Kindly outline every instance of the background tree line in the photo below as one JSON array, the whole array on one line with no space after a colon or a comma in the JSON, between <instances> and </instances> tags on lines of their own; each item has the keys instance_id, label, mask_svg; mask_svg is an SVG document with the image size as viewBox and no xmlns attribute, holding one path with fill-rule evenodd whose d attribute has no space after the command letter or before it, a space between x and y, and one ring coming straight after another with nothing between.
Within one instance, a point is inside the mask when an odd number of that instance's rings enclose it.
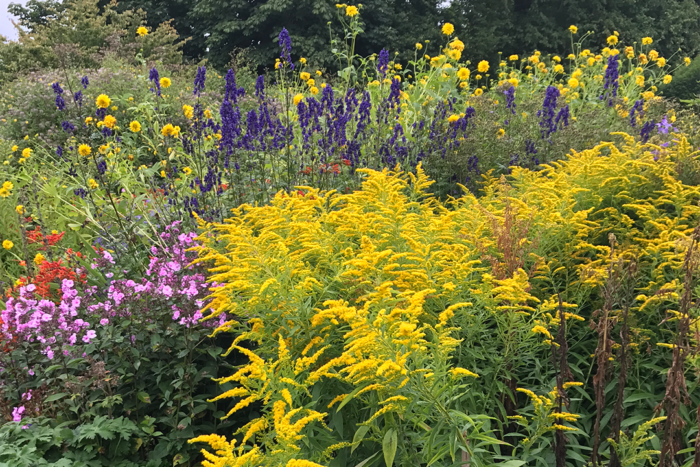
<instances>
[{"instance_id":1,"label":"background tree line","mask_svg":"<svg viewBox=\"0 0 700 467\"><path fill-rule=\"evenodd\" d=\"M578 26L580 35L592 30L591 44L598 44L616 30L626 42L646 36L653 36L656 49L668 58L679 51L692 57L700 51L700 0L450 0L363 0L361 10L364 32L359 38L357 46L359 54L368 55L385 48L406 60L413 58L415 40L430 40L435 46L428 47L435 52L440 41L438 24L448 21L455 25L455 33L467 44L463 56L466 60L497 59L498 54L528 54L536 49L546 53L568 54L571 50L571 38L567 28L572 24ZM244 50L248 65L260 71L271 67L279 53L277 35L284 26L290 31L296 57L305 56L313 66L332 70L335 64L329 46L331 30L339 32L335 0L122 0L115 6L108 0L97 0L99 8L121 12L144 9L148 26L155 28L167 21L185 42L181 46L184 57L191 60L207 59L214 66L225 67L233 54ZM11 4L9 10L29 33L43 27L79 0L29 0L26 5ZM676 85L669 91L686 98L692 96L700 68L699 64L677 75Z\"/></svg>"}]
</instances>

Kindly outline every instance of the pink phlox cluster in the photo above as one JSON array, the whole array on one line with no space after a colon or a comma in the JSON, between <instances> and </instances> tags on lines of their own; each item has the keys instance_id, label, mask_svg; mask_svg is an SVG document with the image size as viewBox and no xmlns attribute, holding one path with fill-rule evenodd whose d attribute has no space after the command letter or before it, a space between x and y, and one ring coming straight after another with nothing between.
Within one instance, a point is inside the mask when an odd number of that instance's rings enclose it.
<instances>
[{"instance_id":1,"label":"pink phlox cluster","mask_svg":"<svg viewBox=\"0 0 700 467\"><path fill-rule=\"evenodd\" d=\"M90 323L81 318L77 318L82 301L72 280L64 279L61 285L63 296L61 302L57 305L49 300L36 298L34 292L37 288L32 284L20 288L18 298L10 297L5 304L5 309L0 312L2 323L0 329L5 336L10 339L15 338L24 342L39 342L42 347L42 352L51 360L56 349L62 350L64 354L69 353L66 346L70 347L74 346L79 336L83 342L88 343L95 337L95 332L90 330Z\"/></svg>"},{"instance_id":2,"label":"pink phlox cluster","mask_svg":"<svg viewBox=\"0 0 700 467\"><path fill-rule=\"evenodd\" d=\"M148 311L141 319L148 320L155 319L154 310L172 310L172 320L188 328L198 323L203 316L201 312L209 286L202 268L191 264L197 254L186 250L195 245L196 233L182 233L179 228L180 221L165 228L161 236L162 246L152 246L150 250L151 255L145 277L139 281L120 279L111 281L105 293L96 287L89 288L90 304L87 308L90 313L99 314L103 320L113 318L117 316L130 317L141 311ZM208 327L217 326L216 322L207 321L201 324ZM227 316L221 315L219 322L224 323ZM148 310L141 305L144 301L148 303Z\"/></svg>"}]
</instances>

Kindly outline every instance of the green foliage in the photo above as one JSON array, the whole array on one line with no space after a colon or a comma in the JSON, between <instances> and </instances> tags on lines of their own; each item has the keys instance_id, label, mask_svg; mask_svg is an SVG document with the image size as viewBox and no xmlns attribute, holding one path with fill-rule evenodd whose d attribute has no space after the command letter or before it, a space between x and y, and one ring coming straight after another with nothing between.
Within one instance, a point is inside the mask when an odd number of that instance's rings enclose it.
<instances>
[{"instance_id":1,"label":"green foliage","mask_svg":"<svg viewBox=\"0 0 700 467\"><path fill-rule=\"evenodd\" d=\"M665 97L674 98L682 101L687 100L693 100L700 97L700 59L699 55L696 60L693 60L689 66L680 68L673 74L673 80L670 84L660 88Z\"/></svg>"},{"instance_id":2,"label":"green foliage","mask_svg":"<svg viewBox=\"0 0 700 467\"><path fill-rule=\"evenodd\" d=\"M0 467L123 467L152 467L159 464L152 462L139 462L139 452L144 442L150 438L154 419L145 418L139 425L126 417L110 418L98 416L91 421L79 424L68 422L60 423L54 420L43 417L25 419L22 423L6 423L0 427Z\"/></svg>"},{"instance_id":3,"label":"green foliage","mask_svg":"<svg viewBox=\"0 0 700 467\"><path fill-rule=\"evenodd\" d=\"M67 4L66 9L50 10L55 12L48 16L42 7L49 11L49 6L44 7L35 2L34 9L23 13L23 25L29 31L19 30L19 42L6 42L0 45L0 82L14 78L28 71L46 68L53 69L61 67L98 67L105 57L136 57L138 52L142 59L170 64L181 63L181 44L174 29L167 23L162 24L144 37L139 37L135 30L145 22L145 13L141 11L117 11L114 4L108 4L102 12L98 7L98 0L75 0ZM134 58L133 64L138 63Z\"/></svg>"}]
</instances>

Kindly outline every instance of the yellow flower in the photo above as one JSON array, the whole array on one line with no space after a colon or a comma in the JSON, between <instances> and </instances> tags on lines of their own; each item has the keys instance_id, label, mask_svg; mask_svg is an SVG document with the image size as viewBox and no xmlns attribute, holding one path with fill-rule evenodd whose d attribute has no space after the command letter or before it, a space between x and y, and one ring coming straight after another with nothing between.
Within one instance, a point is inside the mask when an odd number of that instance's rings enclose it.
<instances>
[{"instance_id":1,"label":"yellow flower","mask_svg":"<svg viewBox=\"0 0 700 467\"><path fill-rule=\"evenodd\" d=\"M448 53L448 54L453 60L458 61L461 57L461 52L458 50L450 50Z\"/></svg>"},{"instance_id":2,"label":"yellow flower","mask_svg":"<svg viewBox=\"0 0 700 467\"><path fill-rule=\"evenodd\" d=\"M642 54L644 53L640 54L638 58L640 63L643 64L649 63L648 62L648 60L646 54Z\"/></svg>"},{"instance_id":3,"label":"yellow flower","mask_svg":"<svg viewBox=\"0 0 700 467\"><path fill-rule=\"evenodd\" d=\"M316 87L314 86L309 89L311 90L309 90L312 95L317 95L319 93L319 89Z\"/></svg>"},{"instance_id":4,"label":"yellow flower","mask_svg":"<svg viewBox=\"0 0 700 467\"><path fill-rule=\"evenodd\" d=\"M659 68L663 68L666 64L666 59L662 57L660 57L657 61L657 65Z\"/></svg>"},{"instance_id":5,"label":"yellow flower","mask_svg":"<svg viewBox=\"0 0 700 467\"><path fill-rule=\"evenodd\" d=\"M306 82L307 86L311 87L315 86L315 81L314 79L310 79Z\"/></svg>"},{"instance_id":6,"label":"yellow flower","mask_svg":"<svg viewBox=\"0 0 700 467\"><path fill-rule=\"evenodd\" d=\"M454 32L454 26L450 23L445 23L442 27L442 34L447 35L452 35Z\"/></svg>"},{"instance_id":7,"label":"yellow flower","mask_svg":"<svg viewBox=\"0 0 700 467\"><path fill-rule=\"evenodd\" d=\"M302 57L298 60L300 60L300 63L305 65L307 63L307 59L303 57Z\"/></svg>"},{"instance_id":8,"label":"yellow flower","mask_svg":"<svg viewBox=\"0 0 700 467\"><path fill-rule=\"evenodd\" d=\"M460 117L457 115L453 114L448 117L448 122L453 123L457 122L458 121Z\"/></svg>"},{"instance_id":9,"label":"yellow flower","mask_svg":"<svg viewBox=\"0 0 700 467\"><path fill-rule=\"evenodd\" d=\"M483 94L483 90L480 88L479 88L475 90L474 93L477 97L482 95Z\"/></svg>"},{"instance_id":10,"label":"yellow flower","mask_svg":"<svg viewBox=\"0 0 700 467\"><path fill-rule=\"evenodd\" d=\"M618 42L618 37L614 35L612 35L607 38L607 43L610 45L616 45Z\"/></svg>"},{"instance_id":11,"label":"yellow flower","mask_svg":"<svg viewBox=\"0 0 700 467\"><path fill-rule=\"evenodd\" d=\"M13 151L11 152L16 152L18 150L18 146L17 145L13 145L11 149Z\"/></svg>"},{"instance_id":12,"label":"yellow flower","mask_svg":"<svg viewBox=\"0 0 700 467\"><path fill-rule=\"evenodd\" d=\"M571 25L568 29L573 34L577 34L578 29L575 25Z\"/></svg>"},{"instance_id":13,"label":"yellow flower","mask_svg":"<svg viewBox=\"0 0 700 467\"><path fill-rule=\"evenodd\" d=\"M469 79L470 74L470 70L466 68L463 67L458 70L457 75L460 80L465 81Z\"/></svg>"},{"instance_id":14,"label":"yellow flower","mask_svg":"<svg viewBox=\"0 0 700 467\"><path fill-rule=\"evenodd\" d=\"M572 77L572 78L568 80L568 86L572 88L572 89L578 87L579 85L579 80L575 78Z\"/></svg>"},{"instance_id":15,"label":"yellow flower","mask_svg":"<svg viewBox=\"0 0 700 467\"><path fill-rule=\"evenodd\" d=\"M14 246L13 242L7 239L3 241L2 245L4 249L9 250Z\"/></svg>"},{"instance_id":16,"label":"yellow flower","mask_svg":"<svg viewBox=\"0 0 700 467\"><path fill-rule=\"evenodd\" d=\"M91 153L91 148L89 145L85 144L81 144L78 149L79 154L82 156L86 157L90 155Z\"/></svg>"},{"instance_id":17,"label":"yellow flower","mask_svg":"<svg viewBox=\"0 0 700 467\"><path fill-rule=\"evenodd\" d=\"M684 60L685 66L689 66L691 63L691 59L689 57L685 57Z\"/></svg>"},{"instance_id":18,"label":"yellow flower","mask_svg":"<svg viewBox=\"0 0 700 467\"><path fill-rule=\"evenodd\" d=\"M310 79L310 74L307 72L303 72L301 73L300 74L300 79L303 81L308 81L306 80Z\"/></svg>"},{"instance_id":19,"label":"yellow flower","mask_svg":"<svg viewBox=\"0 0 700 467\"><path fill-rule=\"evenodd\" d=\"M42 253L38 253L35 255L34 262L37 265L41 265L46 259Z\"/></svg>"},{"instance_id":20,"label":"yellow flower","mask_svg":"<svg viewBox=\"0 0 700 467\"><path fill-rule=\"evenodd\" d=\"M650 60L655 61L658 59L659 55L657 51L655 50L651 50L650 52L649 50L648 56Z\"/></svg>"},{"instance_id":21,"label":"yellow flower","mask_svg":"<svg viewBox=\"0 0 700 467\"><path fill-rule=\"evenodd\" d=\"M171 136L176 138L179 136L180 128L179 126L173 126L172 124L168 123L161 130L161 134L164 136Z\"/></svg>"},{"instance_id":22,"label":"yellow flower","mask_svg":"<svg viewBox=\"0 0 700 467\"><path fill-rule=\"evenodd\" d=\"M210 119L212 118L212 114L210 109L206 109L203 113L203 115L206 119Z\"/></svg>"},{"instance_id":23,"label":"yellow flower","mask_svg":"<svg viewBox=\"0 0 700 467\"><path fill-rule=\"evenodd\" d=\"M670 75L665 75L663 78L663 82L664 84L668 84L671 83L672 80L672 76Z\"/></svg>"},{"instance_id":24,"label":"yellow flower","mask_svg":"<svg viewBox=\"0 0 700 467\"><path fill-rule=\"evenodd\" d=\"M359 11L357 7L351 5L346 8L346 16L351 17L353 17L359 14Z\"/></svg>"},{"instance_id":25,"label":"yellow flower","mask_svg":"<svg viewBox=\"0 0 700 467\"><path fill-rule=\"evenodd\" d=\"M499 128L499 130L497 132L497 138L500 139L505 136L505 130L503 128Z\"/></svg>"},{"instance_id":26,"label":"yellow flower","mask_svg":"<svg viewBox=\"0 0 700 467\"><path fill-rule=\"evenodd\" d=\"M100 94L96 99L96 103L97 107L101 108L105 108L109 107L111 103L111 99L106 95L104 94Z\"/></svg>"},{"instance_id":27,"label":"yellow flower","mask_svg":"<svg viewBox=\"0 0 700 467\"><path fill-rule=\"evenodd\" d=\"M564 73L564 67L561 65L559 64L554 67L554 72L559 74Z\"/></svg>"},{"instance_id":28,"label":"yellow flower","mask_svg":"<svg viewBox=\"0 0 700 467\"><path fill-rule=\"evenodd\" d=\"M509 56L509 60L512 61L517 61L519 58L519 56L514 54L514 55Z\"/></svg>"},{"instance_id":29,"label":"yellow flower","mask_svg":"<svg viewBox=\"0 0 700 467\"><path fill-rule=\"evenodd\" d=\"M415 47L417 50L421 50L423 47L421 43L417 43L416 42Z\"/></svg>"},{"instance_id":30,"label":"yellow flower","mask_svg":"<svg viewBox=\"0 0 700 467\"><path fill-rule=\"evenodd\" d=\"M644 45L648 45L652 44L653 40L651 37L646 37L642 38L642 44Z\"/></svg>"},{"instance_id":31,"label":"yellow flower","mask_svg":"<svg viewBox=\"0 0 700 467\"><path fill-rule=\"evenodd\" d=\"M449 372L453 378L463 377L465 376L477 378L480 377L475 373L463 368L459 367L456 367L449 370Z\"/></svg>"},{"instance_id":32,"label":"yellow flower","mask_svg":"<svg viewBox=\"0 0 700 467\"><path fill-rule=\"evenodd\" d=\"M642 96L644 99L644 100L648 100L652 99L655 95L654 92L650 91L647 91L643 93Z\"/></svg>"},{"instance_id":33,"label":"yellow flower","mask_svg":"<svg viewBox=\"0 0 700 467\"><path fill-rule=\"evenodd\" d=\"M31 155L32 149L30 148L24 148L22 152L22 157L26 158L25 159L30 157Z\"/></svg>"},{"instance_id":34,"label":"yellow flower","mask_svg":"<svg viewBox=\"0 0 700 467\"><path fill-rule=\"evenodd\" d=\"M91 189L95 189L99 187L99 184L93 179L89 179L87 183L88 183L88 187Z\"/></svg>"},{"instance_id":35,"label":"yellow flower","mask_svg":"<svg viewBox=\"0 0 700 467\"><path fill-rule=\"evenodd\" d=\"M451 49L456 50L461 52L463 51L465 47L464 43L460 40L456 39L449 44L449 45Z\"/></svg>"},{"instance_id":36,"label":"yellow flower","mask_svg":"<svg viewBox=\"0 0 700 467\"><path fill-rule=\"evenodd\" d=\"M554 56L553 55L552 60L558 63L562 62L561 61L561 58L558 56Z\"/></svg>"},{"instance_id":37,"label":"yellow flower","mask_svg":"<svg viewBox=\"0 0 700 467\"><path fill-rule=\"evenodd\" d=\"M575 60L575 58L576 58L574 54L572 53L573 54L569 54L567 57L567 59L571 60Z\"/></svg>"},{"instance_id":38,"label":"yellow flower","mask_svg":"<svg viewBox=\"0 0 700 467\"><path fill-rule=\"evenodd\" d=\"M480 73L486 73L489 69L489 65L488 61L484 60L483 60L479 62L477 69Z\"/></svg>"},{"instance_id":39,"label":"yellow flower","mask_svg":"<svg viewBox=\"0 0 700 467\"><path fill-rule=\"evenodd\" d=\"M183 114L187 117L185 118L192 119L194 114L194 112L193 114L194 108L191 106L187 105L183 105L183 108L182 106Z\"/></svg>"},{"instance_id":40,"label":"yellow flower","mask_svg":"<svg viewBox=\"0 0 700 467\"><path fill-rule=\"evenodd\" d=\"M512 78L507 81L514 87L518 87L519 83L519 80L516 78Z\"/></svg>"},{"instance_id":41,"label":"yellow flower","mask_svg":"<svg viewBox=\"0 0 700 467\"><path fill-rule=\"evenodd\" d=\"M131 131L135 133L140 132L141 128L141 126L139 122L137 121L132 121L129 126Z\"/></svg>"},{"instance_id":42,"label":"yellow flower","mask_svg":"<svg viewBox=\"0 0 700 467\"><path fill-rule=\"evenodd\" d=\"M86 117L85 119L85 123L86 125L90 125L93 121L94 120L93 117Z\"/></svg>"},{"instance_id":43,"label":"yellow flower","mask_svg":"<svg viewBox=\"0 0 700 467\"><path fill-rule=\"evenodd\" d=\"M138 35L142 37L148 34L148 31L146 27L141 26L141 27L138 28L136 32Z\"/></svg>"},{"instance_id":44,"label":"yellow flower","mask_svg":"<svg viewBox=\"0 0 700 467\"><path fill-rule=\"evenodd\" d=\"M303 94L296 94L293 98L293 102L296 107L304 98Z\"/></svg>"},{"instance_id":45,"label":"yellow flower","mask_svg":"<svg viewBox=\"0 0 700 467\"><path fill-rule=\"evenodd\" d=\"M645 83L645 77L642 75L637 75L636 79L635 80L636 84L640 87L644 87Z\"/></svg>"},{"instance_id":46,"label":"yellow flower","mask_svg":"<svg viewBox=\"0 0 700 467\"><path fill-rule=\"evenodd\" d=\"M17 205L15 209L16 212L21 215L24 214L24 206L22 205Z\"/></svg>"},{"instance_id":47,"label":"yellow flower","mask_svg":"<svg viewBox=\"0 0 700 467\"><path fill-rule=\"evenodd\" d=\"M320 77L321 75L322 77L322 72L319 70L317 70L316 73L316 75Z\"/></svg>"},{"instance_id":48,"label":"yellow flower","mask_svg":"<svg viewBox=\"0 0 700 467\"><path fill-rule=\"evenodd\" d=\"M171 81L169 78L165 77L164 77L160 79L160 86L163 88L167 88L171 86Z\"/></svg>"},{"instance_id":49,"label":"yellow flower","mask_svg":"<svg viewBox=\"0 0 700 467\"><path fill-rule=\"evenodd\" d=\"M104 125L109 128L113 130L116 125L117 121L115 117L111 115L107 115L104 119Z\"/></svg>"}]
</instances>

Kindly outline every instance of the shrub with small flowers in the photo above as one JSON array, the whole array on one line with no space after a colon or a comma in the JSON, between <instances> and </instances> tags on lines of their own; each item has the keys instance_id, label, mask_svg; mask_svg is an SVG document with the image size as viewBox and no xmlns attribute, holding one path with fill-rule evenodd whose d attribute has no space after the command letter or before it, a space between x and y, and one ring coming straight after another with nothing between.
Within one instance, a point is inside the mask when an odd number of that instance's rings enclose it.
<instances>
[{"instance_id":1,"label":"shrub with small flowers","mask_svg":"<svg viewBox=\"0 0 700 467\"><path fill-rule=\"evenodd\" d=\"M137 457L153 456L155 451L161 458L176 450L185 463L195 452L184 443L210 424L205 416L216 407L201 392L211 390L210 378L218 373L215 347L210 347L211 352L197 352L213 327L223 325L227 315L222 315L218 321L200 323L201 313L209 287L201 268L189 266L195 254L186 250L194 246L195 234L183 232L177 223L167 227L151 250L151 256L143 279L137 281L118 277L125 273L116 268L113 257L107 250L73 265L73 269L52 278L60 283L59 294L42 288L44 269L34 278L24 278L5 302L0 313L0 341L11 344L0 356L0 413L16 422L31 423L31 418L43 416L85 424L93 423L102 416L127 416L137 424L153 418L153 435ZM28 407L26 398L16 396L35 390L37 399Z\"/></svg>"}]
</instances>

